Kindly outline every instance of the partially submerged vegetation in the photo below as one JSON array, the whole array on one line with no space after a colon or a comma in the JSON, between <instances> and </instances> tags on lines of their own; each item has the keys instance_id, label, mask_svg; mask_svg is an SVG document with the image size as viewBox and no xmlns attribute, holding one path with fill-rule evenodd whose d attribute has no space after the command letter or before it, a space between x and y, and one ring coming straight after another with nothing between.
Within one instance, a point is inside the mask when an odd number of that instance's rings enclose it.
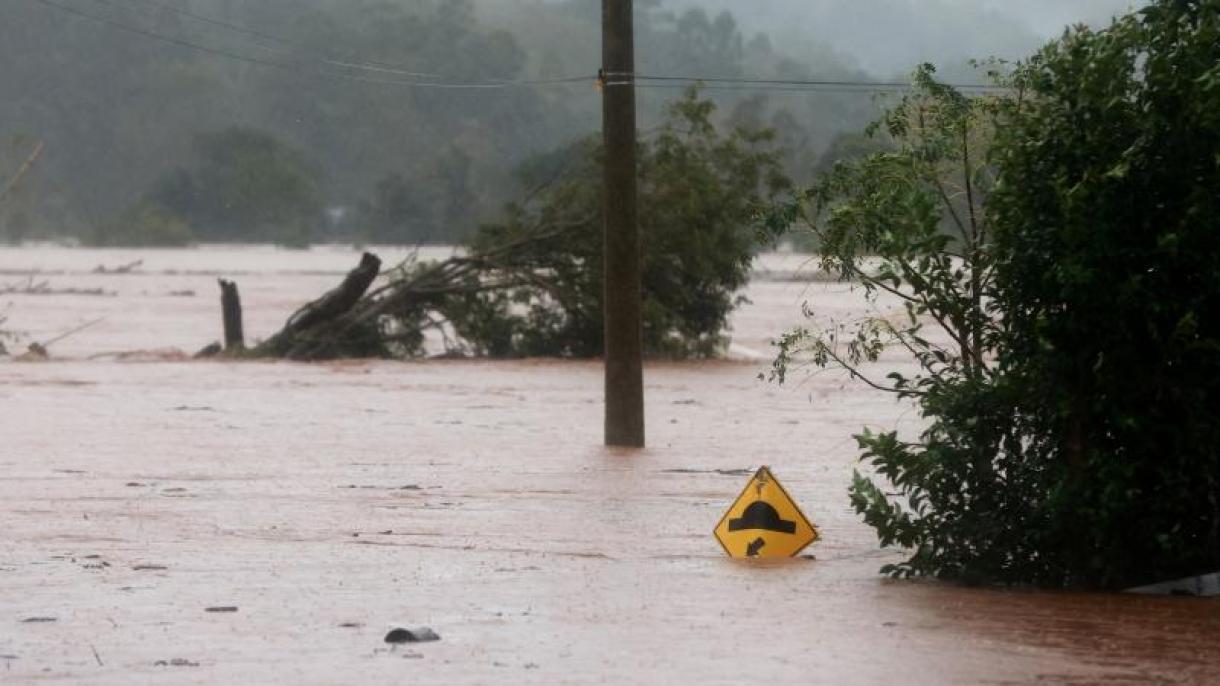
<instances>
[{"instance_id":1,"label":"partially submerged vegetation","mask_svg":"<svg viewBox=\"0 0 1220 686\"><path fill-rule=\"evenodd\" d=\"M853 505L877 531L882 543L915 549L910 561L885 567L884 572L903 575L930 573L964 578L988 563L974 558L959 566L961 546L973 551L979 540L997 535L1012 522L994 512L995 483L974 489L972 466L993 463L999 442L1008 435L1005 408L976 403L976 390L990 386L996 378L995 333L1001 324L988 304L995 298L989 219L983 208L994 183L985 156L993 134L994 98L969 98L935 81L932 67L924 66L916 75L916 88L869 131L883 141L878 151L838 163L814 185L768 215L766 229L779 234L795 223L804 226L822 248L821 265L825 271L859 284L870 303L882 295L901 303L902 314L880 313L849 322L817 322L816 307L806 310L812 322L781 337L771 377L782 383L795 365L809 363L818 367L841 369L870 386L916 402L929 422L917 442L901 441L895 432L864 432L856 437L866 462L892 483L907 502L894 504L884 488L857 473L850 492ZM892 346L908 351L919 368L914 374L891 373L880 379L863 368ZM990 512L987 518L956 517L962 508Z\"/></svg>"},{"instance_id":2,"label":"partially submerged vegetation","mask_svg":"<svg viewBox=\"0 0 1220 686\"><path fill-rule=\"evenodd\" d=\"M918 76L919 93L901 102L880 128L895 148L846 163L770 216L773 230L803 218L824 247L823 265L846 279L859 279L868 298L884 292L904 303L905 315L795 331L782 339L774 374L781 380L797 362L842 369L871 385L915 401L928 423L917 440L866 431L857 436L863 459L881 481L857 473L850 501L886 544L911 549L909 560L882 570L897 575L932 575L965 581L1118 588L1220 569L1219 421L1213 409L1220 403L1220 194L1220 2L1162 0L1102 31L1075 29L1011 71L1005 97L972 99L935 82L926 68ZM860 366L894 344L912 353L920 372L874 379ZM864 259L876 259L877 270L862 269Z\"/></svg>"},{"instance_id":3,"label":"partially submerged vegetation","mask_svg":"<svg viewBox=\"0 0 1220 686\"><path fill-rule=\"evenodd\" d=\"M538 162L527 173L528 197L508 207L502 222L483 226L461 254L442 261L409 262L390 269L374 288L381 262L369 254L338 288L294 314L282 330L246 354L307 359L370 356L410 357L424 354L425 332L438 331L449 355L593 357L602 351L602 248L600 140L591 138ZM639 213L643 243L643 334L647 353L669 357L710 356L723 349L728 315L738 303L738 292L746 283L755 249L751 220L757 208L788 186L770 131L736 128L724 134L713 125L714 105L692 90L672 105L669 117L654 135L641 142L639 153Z\"/></svg>"},{"instance_id":4,"label":"partially submerged vegetation","mask_svg":"<svg viewBox=\"0 0 1220 686\"><path fill-rule=\"evenodd\" d=\"M818 129L824 139L811 146L792 114L749 99L716 121L713 105L690 92L641 143L638 158L645 349L654 356L693 357L717 355L755 250L746 228L757 209L790 186L784 169L814 166L815 183L767 215L765 234L775 240L802 223L827 272L901 304L900 312L801 328L781 338L772 376L782 382L796 364L831 368L916 404L927 423L917 438L867 430L856 437L867 469L853 480L849 500L883 542L911 550L910 559L882 570L897 576L929 575L965 581L1118 587L1220 568L1220 424L1214 411L1220 399L1220 4L1218 0L1161 0L1099 32L1078 28L1000 76L1007 92L975 98L938 82L930 66L917 72L915 87L865 138ZM303 306L269 339L244 349L234 284L223 282L231 354L304 359L423 356L432 332L449 355L586 357L602 352L601 142L589 137L540 156L496 129L507 116L575 136L578 129L565 101L528 90L469 116L444 95L392 103L372 91L324 90L325 98L184 63L160 72L167 60L142 60L157 67L129 81L161 94L180 87L180 129L125 151L113 141L144 141L138 115L89 130L84 138L110 141L107 154L82 155L81 173L100 177L130 154L147 173L113 197L45 202L31 176L42 142L13 136L0 151L0 229L5 240L26 240L46 217L106 216L84 237L99 245L183 245L197 240L274 242L299 247L319 237L396 242L463 240L461 253L441 261L410 261L387 269L369 252L336 289ZM523 72L527 59L510 35L477 28L470 3L426 2L416 12L373 3L344 14L343 3L319 0L295 50L308 57L340 37L382 59L437 63L465 81L498 88ZM643 33L696 61L702 73L741 74L748 55L790 80L804 76L757 40L747 47L728 14L713 22L699 12L659 19ZM203 118L199 100L227 93L258 94L264 123L286 111L310 113L290 135ZM481 208L500 201L506 169L521 159L525 195L490 224ZM869 365L894 346L910 353L917 371L876 377ZM588 2L537 8L589 26ZM323 57L317 74L342 82L358 64ZM0 43L28 50L25 27L47 18L32 14ZM6 289L44 296L58 291L32 279ZM785 122L785 146L761 123ZM413 125L409 144L383 133ZM28 346L36 358L61 337ZM0 346L14 339L0 314ZM89 94L88 81L55 92ZM316 154L339 160L328 169L314 163ZM33 117L77 110L60 105ZM335 123L379 121L349 129Z\"/></svg>"}]
</instances>

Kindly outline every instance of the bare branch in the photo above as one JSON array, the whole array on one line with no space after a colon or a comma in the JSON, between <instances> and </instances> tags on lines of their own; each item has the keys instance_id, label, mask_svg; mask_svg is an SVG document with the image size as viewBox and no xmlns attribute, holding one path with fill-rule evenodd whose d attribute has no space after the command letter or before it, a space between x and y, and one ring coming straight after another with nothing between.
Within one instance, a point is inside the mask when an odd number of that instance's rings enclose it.
<instances>
[{"instance_id":1,"label":"bare branch","mask_svg":"<svg viewBox=\"0 0 1220 686\"><path fill-rule=\"evenodd\" d=\"M901 389L885 386L872 380L859 371L859 368L849 363L828 346L823 345L822 351L839 367L848 373L851 377L862 381L867 385L877 390L898 394L924 395L924 392L910 389Z\"/></svg>"},{"instance_id":2,"label":"bare branch","mask_svg":"<svg viewBox=\"0 0 1220 686\"><path fill-rule=\"evenodd\" d=\"M39 141L35 146L31 153L19 167L12 178L8 182L0 191L0 200L2 200L15 188L18 183L29 171L41 156L44 146L43 142Z\"/></svg>"}]
</instances>

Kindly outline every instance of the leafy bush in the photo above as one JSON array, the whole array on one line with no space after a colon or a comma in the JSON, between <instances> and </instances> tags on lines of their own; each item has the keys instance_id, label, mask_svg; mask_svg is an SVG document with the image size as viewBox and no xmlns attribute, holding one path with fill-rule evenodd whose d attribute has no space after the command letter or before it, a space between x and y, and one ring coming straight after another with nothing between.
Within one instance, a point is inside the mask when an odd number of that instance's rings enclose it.
<instances>
[{"instance_id":1,"label":"leafy bush","mask_svg":"<svg viewBox=\"0 0 1220 686\"><path fill-rule=\"evenodd\" d=\"M996 227L997 305L1005 318L1002 373L1020 387L1019 412L1028 440L1025 458L1050 486L1039 498L1040 523L1036 549L1048 553L1047 572L1054 581L1119 586L1220 570L1220 301L1220 2L1161 0L1099 32L1079 29L1050 45L1019 68L1013 83L1022 95L1007 106L994 157L1003 179L988 207Z\"/></svg>"},{"instance_id":2,"label":"leafy bush","mask_svg":"<svg viewBox=\"0 0 1220 686\"><path fill-rule=\"evenodd\" d=\"M824 322L792 331L781 338L772 377L782 382L795 363L842 370L875 388L915 401L929 424L917 441L901 441L895 432L856 435L864 461L892 483L904 500L901 506L868 479L857 472L850 493L852 505L877 529L882 543L915 549L910 561L882 569L897 576L929 573L962 578L978 575L980 567L1004 567L1003 550L992 545L1021 524L1025 511L1005 511L998 504L1010 496L995 483L997 472L1006 468L1004 448L1014 435L1005 397L995 384L994 343L999 324L987 305L994 296L988 218L982 209L993 182L985 154L992 134L996 99L971 99L935 81L933 68L925 64L916 74L915 88L869 130L875 152L840 160L805 191L767 216L766 229L775 236L802 225L821 248L821 269L860 285L869 302L883 296L902 305L902 315L873 314L850 322ZM880 380L863 368L891 345L907 350L918 365L915 374L892 373Z\"/></svg>"},{"instance_id":3,"label":"leafy bush","mask_svg":"<svg viewBox=\"0 0 1220 686\"><path fill-rule=\"evenodd\" d=\"M180 247L193 243L193 235L187 223L179 216L159 205L148 202L143 202L131 208L117 219L95 228L88 241L91 245L119 247L143 246L162 247Z\"/></svg>"},{"instance_id":4,"label":"leafy bush","mask_svg":"<svg viewBox=\"0 0 1220 686\"><path fill-rule=\"evenodd\" d=\"M308 245L311 232L318 222L322 205L314 172L301 153L287 146L270 134L255 130L235 127L195 136L193 164L167 173L161 177L147 200L182 218L194 229L201 240L250 242L269 241L295 247Z\"/></svg>"},{"instance_id":5,"label":"leafy bush","mask_svg":"<svg viewBox=\"0 0 1220 686\"><path fill-rule=\"evenodd\" d=\"M672 106L670 115L657 134L638 145L638 212L642 251L643 333L646 352L668 356L708 356L722 348L729 313L738 302L737 292L747 281L755 243L750 221L757 207L787 185L768 131L719 132L711 121L716 107L692 90ZM494 266L501 272L524 275L515 287L475 291L444 304L444 313L459 335L478 352L499 355L594 356L602 351L602 151L599 139L589 139L532 166L530 199L510 206L502 223L482 227L470 243L473 253L495 252L505 245L517 245Z\"/></svg>"},{"instance_id":6,"label":"leafy bush","mask_svg":"<svg viewBox=\"0 0 1220 686\"><path fill-rule=\"evenodd\" d=\"M902 322L876 317L823 330L798 330L783 338L774 373L779 379L800 359L838 368L916 402L928 425L916 442L892 433L858 435L863 458L889 485L881 486L857 473L850 499L885 544L913 550L909 560L882 570L895 575L925 574L967 581L1115 588L1218 569L1220 560L1220 417L1220 270L1220 2L1163 0L1100 31L1076 28L1013 71L1011 97L969 100L931 81L926 68L917 76L918 94L903 101L883 123L897 150L839 165L813 189L769 217L773 233L803 217L824 244L824 266L863 284L868 295L886 292L906 305ZM872 380L861 366L890 345L904 346L919 364L919 373Z\"/></svg>"}]
</instances>

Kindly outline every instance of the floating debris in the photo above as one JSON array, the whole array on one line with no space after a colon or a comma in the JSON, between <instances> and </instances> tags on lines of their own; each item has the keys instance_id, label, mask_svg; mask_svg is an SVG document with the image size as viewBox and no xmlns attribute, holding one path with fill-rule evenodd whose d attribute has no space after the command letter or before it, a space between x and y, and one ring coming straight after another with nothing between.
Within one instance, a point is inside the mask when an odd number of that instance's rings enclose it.
<instances>
[{"instance_id":1,"label":"floating debris","mask_svg":"<svg viewBox=\"0 0 1220 686\"><path fill-rule=\"evenodd\" d=\"M749 468L737 469L707 469L685 468L662 469L662 473L689 474L715 474L725 476L744 476L753 474L754 470Z\"/></svg>"},{"instance_id":2,"label":"floating debris","mask_svg":"<svg viewBox=\"0 0 1220 686\"><path fill-rule=\"evenodd\" d=\"M109 268L104 265L98 265L93 269L93 273L98 274L126 274L130 273L134 270L143 265L143 260L139 259L119 266Z\"/></svg>"},{"instance_id":3,"label":"floating debris","mask_svg":"<svg viewBox=\"0 0 1220 686\"><path fill-rule=\"evenodd\" d=\"M409 628L399 627L395 627L388 632L384 639L386 643L396 644L401 643L438 641L441 637L428 627Z\"/></svg>"},{"instance_id":4,"label":"floating debris","mask_svg":"<svg viewBox=\"0 0 1220 686\"><path fill-rule=\"evenodd\" d=\"M164 660L159 660L154 663L154 666L192 667L198 667L200 663L182 658L174 658L168 661Z\"/></svg>"}]
</instances>

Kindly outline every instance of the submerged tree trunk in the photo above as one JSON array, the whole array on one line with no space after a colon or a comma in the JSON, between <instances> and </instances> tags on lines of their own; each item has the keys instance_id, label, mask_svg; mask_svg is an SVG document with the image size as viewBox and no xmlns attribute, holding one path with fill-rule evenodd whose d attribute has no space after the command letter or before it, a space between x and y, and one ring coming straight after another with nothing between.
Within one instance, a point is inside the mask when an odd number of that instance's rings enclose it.
<instances>
[{"instance_id":1,"label":"submerged tree trunk","mask_svg":"<svg viewBox=\"0 0 1220 686\"><path fill-rule=\"evenodd\" d=\"M337 350L337 354L327 354L336 346L346 348L348 334L356 333L338 321L360 301L380 272L381 259L366 251L357 267L350 271L339 286L304 306L292 315L280 331L254 349L255 355L296 359L316 359L362 353L376 357L381 347L375 336L368 339L369 349L352 352Z\"/></svg>"},{"instance_id":2,"label":"submerged tree trunk","mask_svg":"<svg viewBox=\"0 0 1220 686\"><path fill-rule=\"evenodd\" d=\"M243 314L238 289L235 282L218 279L221 292L221 302L224 336L224 349L229 352L234 352L244 349Z\"/></svg>"}]
</instances>

